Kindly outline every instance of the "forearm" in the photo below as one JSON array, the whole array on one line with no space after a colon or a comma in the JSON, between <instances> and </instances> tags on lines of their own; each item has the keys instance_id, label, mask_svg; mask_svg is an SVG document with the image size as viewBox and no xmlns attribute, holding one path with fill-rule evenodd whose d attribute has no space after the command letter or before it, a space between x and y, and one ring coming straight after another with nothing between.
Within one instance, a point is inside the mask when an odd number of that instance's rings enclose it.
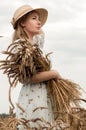
<instances>
[{"instance_id":1,"label":"forearm","mask_svg":"<svg viewBox=\"0 0 86 130\"><path fill-rule=\"evenodd\" d=\"M41 72L35 75L30 78L30 83L36 83L50 80L51 79L61 79L62 78L58 72L51 70L49 71L47 71Z\"/></svg>"}]
</instances>

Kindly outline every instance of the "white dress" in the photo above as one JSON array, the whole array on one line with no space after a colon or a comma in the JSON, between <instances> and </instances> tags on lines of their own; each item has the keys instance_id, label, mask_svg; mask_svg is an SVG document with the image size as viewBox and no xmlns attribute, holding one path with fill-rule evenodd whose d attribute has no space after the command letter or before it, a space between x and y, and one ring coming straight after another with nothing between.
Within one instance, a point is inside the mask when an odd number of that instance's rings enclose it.
<instances>
[{"instance_id":1,"label":"white dress","mask_svg":"<svg viewBox=\"0 0 86 130\"><path fill-rule=\"evenodd\" d=\"M40 130L39 126L40 126L39 124L43 125L42 126L46 124L46 123L43 122L48 122L52 123L54 119L53 116L52 109L50 101L50 98L48 97L46 85L45 83L38 83L32 84L28 83L26 86L22 86L22 88L21 88L18 100L18 106L20 107L17 107L16 113L16 117L19 119L23 118L27 120L37 119L39 118L43 121L36 121L34 124L31 120L30 125L31 129L32 127L36 127L39 130ZM26 126L20 125L18 126L19 130L24 130L22 129L26 130L25 127ZM43 40L43 37L40 39ZM20 109L21 106L22 109Z\"/></svg>"}]
</instances>

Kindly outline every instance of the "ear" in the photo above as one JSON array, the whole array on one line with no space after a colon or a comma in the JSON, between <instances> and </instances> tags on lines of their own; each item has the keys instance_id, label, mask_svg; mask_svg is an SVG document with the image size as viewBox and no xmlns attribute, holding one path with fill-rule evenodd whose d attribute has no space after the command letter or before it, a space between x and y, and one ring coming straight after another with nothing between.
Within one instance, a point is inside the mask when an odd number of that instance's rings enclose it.
<instances>
[{"instance_id":1,"label":"ear","mask_svg":"<svg viewBox=\"0 0 86 130\"><path fill-rule=\"evenodd\" d=\"M25 25L23 21L20 22L22 23L20 23L22 27L25 27Z\"/></svg>"}]
</instances>

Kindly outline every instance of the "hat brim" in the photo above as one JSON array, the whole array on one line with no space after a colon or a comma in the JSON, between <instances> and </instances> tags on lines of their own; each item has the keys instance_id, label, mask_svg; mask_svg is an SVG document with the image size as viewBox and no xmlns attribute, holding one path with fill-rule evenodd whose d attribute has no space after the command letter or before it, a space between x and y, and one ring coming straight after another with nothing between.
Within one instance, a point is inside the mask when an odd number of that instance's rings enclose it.
<instances>
[{"instance_id":1,"label":"hat brim","mask_svg":"<svg viewBox=\"0 0 86 130\"><path fill-rule=\"evenodd\" d=\"M47 19L48 13L48 11L46 9L42 8L39 8L35 9L27 10L18 17L18 19L16 19L16 20L13 25L13 22L11 22L14 28L15 30L17 26L17 23L22 17L28 13L35 11L38 13L41 23L41 25L42 27L45 23Z\"/></svg>"}]
</instances>

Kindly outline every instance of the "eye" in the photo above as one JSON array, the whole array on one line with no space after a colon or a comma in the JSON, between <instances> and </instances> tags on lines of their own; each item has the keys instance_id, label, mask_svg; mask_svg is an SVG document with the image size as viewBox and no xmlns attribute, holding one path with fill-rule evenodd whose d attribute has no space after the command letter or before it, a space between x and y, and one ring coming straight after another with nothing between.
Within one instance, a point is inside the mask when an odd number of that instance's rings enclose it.
<instances>
[{"instance_id":1,"label":"eye","mask_svg":"<svg viewBox=\"0 0 86 130\"><path fill-rule=\"evenodd\" d=\"M33 16L32 19L36 19L36 16Z\"/></svg>"}]
</instances>

